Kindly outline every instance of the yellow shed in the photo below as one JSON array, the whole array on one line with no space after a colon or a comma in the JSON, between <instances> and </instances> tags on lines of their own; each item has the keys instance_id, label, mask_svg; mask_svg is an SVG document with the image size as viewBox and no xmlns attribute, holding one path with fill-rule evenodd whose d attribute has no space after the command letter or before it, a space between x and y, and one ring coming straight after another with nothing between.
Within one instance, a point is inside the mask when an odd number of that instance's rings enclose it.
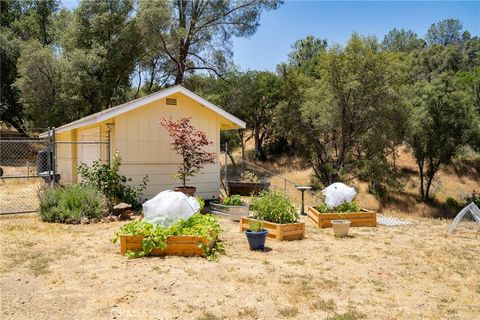
<instances>
[{"instance_id":1,"label":"yellow shed","mask_svg":"<svg viewBox=\"0 0 480 320\"><path fill-rule=\"evenodd\" d=\"M181 185L179 181L172 179L172 175L176 172L181 162L180 157L170 147L170 139L166 131L159 123L160 118L176 119L189 116L194 127L205 132L209 140L213 142L208 151L217 153L217 163L207 165L200 174L189 181L189 185L197 187L197 194L205 199L218 198L220 189L220 167L218 159L220 152L220 131L245 128L244 122L211 103L184 87L177 85L162 90L155 93L77 120L56 129L56 146L57 170L62 184L78 182L76 169L80 163L90 164L96 160L107 161L117 150L122 158L120 173L132 179L132 184L138 184L144 176L148 175L149 181L144 196L149 199L162 191ZM107 145L97 143L106 141L110 134L110 150L107 150Z\"/></svg>"}]
</instances>

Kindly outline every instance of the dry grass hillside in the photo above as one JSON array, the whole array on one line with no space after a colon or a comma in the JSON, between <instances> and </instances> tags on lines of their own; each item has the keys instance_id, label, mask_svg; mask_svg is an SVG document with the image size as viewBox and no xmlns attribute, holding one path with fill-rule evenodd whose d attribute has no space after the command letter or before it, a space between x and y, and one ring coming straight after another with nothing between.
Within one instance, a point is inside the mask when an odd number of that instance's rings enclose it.
<instances>
[{"instance_id":1,"label":"dry grass hillside","mask_svg":"<svg viewBox=\"0 0 480 320\"><path fill-rule=\"evenodd\" d=\"M356 186L358 194L355 200L362 206L369 209L392 214L412 214L425 217L450 218L455 215L458 209L445 203L449 197L463 203L465 197L475 191L480 193L480 156L472 151L466 151L450 165L441 169L435 178L432 187L431 194L435 199L433 204L428 205L420 201L419 196L420 181L417 166L410 149L405 146L398 150L398 156L395 162L400 173L400 181L403 186L401 190L390 192L388 196L383 199L379 199L368 191L368 184L357 179L347 183ZM267 162L255 162L260 166L299 184L310 185L313 170L294 157L281 157ZM292 185L287 183L287 193L298 205L301 200L300 193ZM273 186L279 189L285 189L285 182L280 178L271 176L269 180ZM321 197L316 197L306 194L306 204L313 204L319 201ZM252 144L247 144L247 154L251 154L253 148ZM240 155L237 151L234 155L239 163Z\"/></svg>"}]
</instances>

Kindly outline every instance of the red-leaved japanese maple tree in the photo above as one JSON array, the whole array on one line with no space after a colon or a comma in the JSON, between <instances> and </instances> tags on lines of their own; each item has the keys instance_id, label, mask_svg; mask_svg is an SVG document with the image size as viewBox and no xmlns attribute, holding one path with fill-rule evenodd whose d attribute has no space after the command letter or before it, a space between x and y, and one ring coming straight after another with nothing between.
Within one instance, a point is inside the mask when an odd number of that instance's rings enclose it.
<instances>
[{"instance_id":1,"label":"red-leaved japanese maple tree","mask_svg":"<svg viewBox=\"0 0 480 320\"><path fill-rule=\"evenodd\" d=\"M205 164L215 163L215 153L205 151L203 148L214 143L208 140L205 132L195 129L190 123L191 118L183 117L175 121L163 118L160 120L160 124L167 129L169 135L172 139L171 144L172 150L182 157L182 164L174 177L182 181L184 189L186 186L186 182L192 177L198 174Z\"/></svg>"}]
</instances>

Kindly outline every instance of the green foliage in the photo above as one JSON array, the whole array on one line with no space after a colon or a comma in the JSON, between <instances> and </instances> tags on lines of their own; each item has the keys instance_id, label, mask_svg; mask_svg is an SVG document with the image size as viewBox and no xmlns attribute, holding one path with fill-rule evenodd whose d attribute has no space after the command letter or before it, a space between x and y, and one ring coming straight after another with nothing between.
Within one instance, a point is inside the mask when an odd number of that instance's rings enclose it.
<instances>
[{"instance_id":1,"label":"green foliage","mask_svg":"<svg viewBox=\"0 0 480 320\"><path fill-rule=\"evenodd\" d=\"M429 200L429 195L432 182L435 175L442 166L448 164L468 142L474 128L475 115L471 100L467 99L456 81L450 73L445 73L430 82L422 81L416 85L417 94L413 101L415 113L411 120L412 126L409 141L414 153L419 170L420 178L420 193L424 201Z\"/></svg>"},{"instance_id":2,"label":"green foliage","mask_svg":"<svg viewBox=\"0 0 480 320\"><path fill-rule=\"evenodd\" d=\"M259 220L250 219L249 222L249 231L256 232L258 232L262 230L263 228L263 222Z\"/></svg>"},{"instance_id":3,"label":"green foliage","mask_svg":"<svg viewBox=\"0 0 480 320\"><path fill-rule=\"evenodd\" d=\"M364 38L354 34L345 48L334 47L319 56L318 78L310 81L305 90L304 102L301 106L301 118L297 120L297 131L303 133L297 138L304 158L310 163L319 181L324 185L343 180L347 176L357 172L363 160L375 158L386 164L389 151L402 141L402 131L397 129L404 128L408 114L408 109L404 107L401 95L402 89L398 82L402 79L395 60L389 53L380 52L378 43L373 38ZM365 165L365 169L374 168Z\"/></svg>"},{"instance_id":4,"label":"green foliage","mask_svg":"<svg viewBox=\"0 0 480 320\"><path fill-rule=\"evenodd\" d=\"M240 195L233 195L229 197L225 197L222 202L223 205L234 206L240 206L244 205L243 203Z\"/></svg>"},{"instance_id":5,"label":"green foliage","mask_svg":"<svg viewBox=\"0 0 480 320\"><path fill-rule=\"evenodd\" d=\"M200 205L200 209L199 212L202 212L204 208L205 204L205 201L199 196L195 196L196 200L198 201Z\"/></svg>"},{"instance_id":6,"label":"green foliage","mask_svg":"<svg viewBox=\"0 0 480 320\"><path fill-rule=\"evenodd\" d=\"M142 193L145 189L148 181L148 176L144 177L140 185L134 186L127 183L131 181L131 178L127 178L119 173L119 169L121 164L121 158L118 152L112 158L111 167L98 161L94 161L92 166L90 168L85 164L81 164L78 168L78 172L82 179L82 184L87 185L91 185L95 187L104 194L108 201L109 208L112 209L114 205L120 202L125 202L131 204L134 210L139 210L141 207L145 199L142 198Z\"/></svg>"},{"instance_id":7,"label":"green foliage","mask_svg":"<svg viewBox=\"0 0 480 320\"><path fill-rule=\"evenodd\" d=\"M180 220L168 227L164 227L160 225L156 225L143 221L133 221L121 227L115 234L112 240L115 244L118 240L120 235L137 235L144 236L142 243L142 250L134 252L130 251L127 254L130 258L148 256L154 248L164 249L167 245L166 241L168 236L177 236L184 235L206 237L210 240L217 238L221 231L221 229L216 216L208 214L204 215L196 213L186 220ZM223 245L219 242L215 248L211 249L201 245L200 246L204 251L205 256L210 260L215 260L219 254L223 252Z\"/></svg>"},{"instance_id":8,"label":"green foliage","mask_svg":"<svg viewBox=\"0 0 480 320\"><path fill-rule=\"evenodd\" d=\"M419 38L416 33L411 30L407 30L403 29L399 30L395 28L387 33L384 38L382 43L384 48L387 50L392 51L409 52L413 50L423 48L426 44L424 40Z\"/></svg>"},{"instance_id":9,"label":"green foliage","mask_svg":"<svg viewBox=\"0 0 480 320\"><path fill-rule=\"evenodd\" d=\"M80 222L82 218L92 219L101 217L106 211L106 205L104 196L94 187L86 185L67 185L69 186L48 189L38 195L40 202L38 212L42 220L49 222Z\"/></svg>"},{"instance_id":10,"label":"green foliage","mask_svg":"<svg viewBox=\"0 0 480 320\"><path fill-rule=\"evenodd\" d=\"M479 194L474 191L471 195L469 195L465 198L466 204L468 204L472 202L475 203L480 209L480 194Z\"/></svg>"},{"instance_id":11,"label":"green foliage","mask_svg":"<svg viewBox=\"0 0 480 320\"><path fill-rule=\"evenodd\" d=\"M431 25L427 32L426 39L429 45L435 45L433 44L442 45L458 44L462 39L462 35L461 31L463 28L463 26L459 19L446 19Z\"/></svg>"},{"instance_id":12,"label":"green foliage","mask_svg":"<svg viewBox=\"0 0 480 320\"><path fill-rule=\"evenodd\" d=\"M332 209L330 209L324 204L323 203L316 206L315 209L320 213L326 213L324 214L331 213L348 213L357 212L361 211L361 207L355 202L354 201L350 202L345 202L338 206Z\"/></svg>"},{"instance_id":13,"label":"green foliage","mask_svg":"<svg viewBox=\"0 0 480 320\"><path fill-rule=\"evenodd\" d=\"M251 208L254 212L254 218L260 220L281 224L292 223L298 220L298 215L297 210L284 193L278 190L262 191L258 196L252 198L252 204Z\"/></svg>"}]
</instances>

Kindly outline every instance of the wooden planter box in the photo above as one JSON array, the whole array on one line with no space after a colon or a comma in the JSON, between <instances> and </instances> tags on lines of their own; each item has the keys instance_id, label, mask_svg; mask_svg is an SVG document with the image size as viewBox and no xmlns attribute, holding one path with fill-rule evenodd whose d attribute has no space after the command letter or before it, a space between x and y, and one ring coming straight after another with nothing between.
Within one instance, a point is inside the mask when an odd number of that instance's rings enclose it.
<instances>
[{"instance_id":1,"label":"wooden planter box","mask_svg":"<svg viewBox=\"0 0 480 320\"><path fill-rule=\"evenodd\" d=\"M229 181L228 184L229 193L232 195L238 195L245 196L258 195L261 191L268 190L271 183L267 182L261 182L257 183L251 182L247 182Z\"/></svg>"},{"instance_id":2,"label":"wooden planter box","mask_svg":"<svg viewBox=\"0 0 480 320\"><path fill-rule=\"evenodd\" d=\"M267 237L280 241L285 240L299 240L305 237L305 222L298 222L286 224L280 224L264 221L262 221L264 229L268 230L268 234ZM242 232L249 229L249 221L254 219L246 217L242 217L240 220L240 232Z\"/></svg>"},{"instance_id":3,"label":"wooden planter box","mask_svg":"<svg viewBox=\"0 0 480 320\"><path fill-rule=\"evenodd\" d=\"M150 255L157 256L169 255L188 256L203 256L203 250L198 245L202 243L209 246L211 249L215 244L216 240L208 241L207 237L189 236L169 236L167 239L167 245L165 249L153 249ZM120 244L121 254L125 255L127 251L138 251L142 249L142 244L143 236L124 235L120 235Z\"/></svg>"},{"instance_id":4,"label":"wooden planter box","mask_svg":"<svg viewBox=\"0 0 480 320\"><path fill-rule=\"evenodd\" d=\"M319 212L313 207L309 206L307 209L307 219L320 228L325 228L332 227L331 220L346 219L351 221L351 227L376 227L376 212L363 209L359 212L347 213L332 213L324 214Z\"/></svg>"}]
</instances>

